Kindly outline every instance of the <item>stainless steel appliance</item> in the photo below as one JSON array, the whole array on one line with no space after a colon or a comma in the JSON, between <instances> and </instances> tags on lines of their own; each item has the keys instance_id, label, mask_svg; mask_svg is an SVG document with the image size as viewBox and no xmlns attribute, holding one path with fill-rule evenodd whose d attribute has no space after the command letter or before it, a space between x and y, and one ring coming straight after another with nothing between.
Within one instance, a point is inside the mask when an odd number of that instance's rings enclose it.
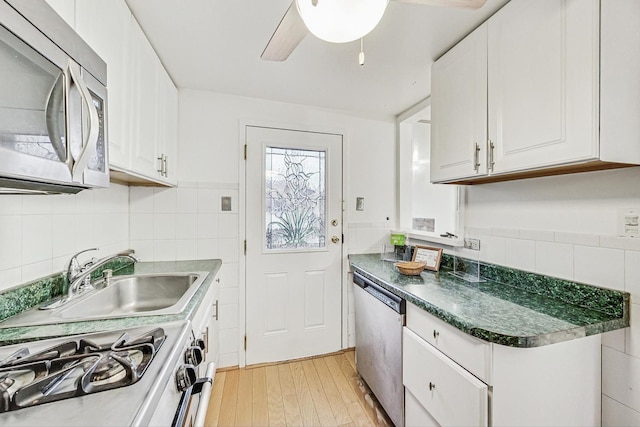
<instances>
[{"instance_id":1,"label":"stainless steel appliance","mask_svg":"<svg viewBox=\"0 0 640 427\"><path fill-rule=\"evenodd\" d=\"M198 389L210 390L212 379L210 366L208 378L200 378L205 342L195 339L190 322L184 321L154 326L138 327L122 331L100 332L0 347L0 425L23 426L52 425L78 426L95 425L142 426L157 425L193 425L196 415L183 410L182 401L192 402L203 422L208 399L197 402Z\"/></svg>"},{"instance_id":2,"label":"stainless steel appliance","mask_svg":"<svg viewBox=\"0 0 640 427\"><path fill-rule=\"evenodd\" d=\"M370 388L393 423L398 427L404 426L404 389L402 379L402 330L405 319L405 301L376 284L356 271L353 273L354 291L356 347L356 361L357 371Z\"/></svg>"},{"instance_id":3,"label":"stainless steel appliance","mask_svg":"<svg viewBox=\"0 0 640 427\"><path fill-rule=\"evenodd\" d=\"M0 107L0 193L76 193L82 189L109 186L107 122L107 72L105 63L44 0L0 0Z\"/></svg>"}]
</instances>

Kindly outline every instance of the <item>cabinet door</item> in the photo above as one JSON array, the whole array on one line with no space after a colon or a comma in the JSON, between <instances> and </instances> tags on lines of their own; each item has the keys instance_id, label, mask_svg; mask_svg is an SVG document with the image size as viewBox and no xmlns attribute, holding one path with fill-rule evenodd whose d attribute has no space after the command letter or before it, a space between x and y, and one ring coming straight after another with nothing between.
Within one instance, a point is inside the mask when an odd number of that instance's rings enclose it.
<instances>
[{"instance_id":1,"label":"cabinet door","mask_svg":"<svg viewBox=\"0 0 640 427\"><path fill-rule=\"evenodd\" d=\"M133 110L133 115L136 119L130 128L131 134L131 171L156 180L161 176L158 171L161 165L158 159L157 145L158 135L158 105L159 101L158 90L158 72L161 68L160 62L138 23L132 17L132 64L133 68L131 86Z\"/></svg>"},{"instance_id":2,"label":"cabinet door","mask_svg":"<svg viewBox=\"0 0 640 427\"><path fill-rule=\"evenodd\" d=\"M488 426L488 386L483 383L432 346L405 327L403 337L403 381L406 388L441 426Z\"/></svg>"},{"instance_id":3,"label":"cabinet door","mask_svg":"<svg viewBox=\"0 0 640 427\"><path fill-rule=\"evenodd\" d=\"M158 154L164 158L166 162L165 168L166 172L166 176L161 176L159 180L173 185L177 185L177 164L178 122L178 92L170 77L162 67L158 72L158 91L159 97L158 112L159 116L158 125L158 138L159 146L157 150Z\"/></svg>"},{"instance_id":4,"label":"cabinet door","mask_svg":"<svg viewBox=\"0 0 640 427\"><path fill-rule=\"evenodd\" d=\"M129 87L132 69L131 64L131 14L124 0L84 0L76 2L77 32L102 58L108 64L108 111L109 161L110 165L124 169L129 169L129 158L128 145L129 131L128 126L131 113L131 103Z\"/></svg>"},{"instance_id":5,"label":"cabinet door","mask_svg":"<svg viewBox=\"0 0 640 427\"><path fill-rule=\"evenodd\" d=\"M598 41L599 35L598 0L569 0L547 1L513 0L488 20L488 118L490 143L495 147L489 154L489 160L495 162L493 169L488 165L491 172L499 173L532 169L598 159Z\"/></svg>"},{"instance_id":6,"label":"cabinet door","mask_svg":"<svg viewBox=\"0 0 640 427\"><path fill-rule=\"evenodd\" d=\"M439 182L485 175L487 171L486 157L487 77L487 26L483 24L433 64L432 71L432 92L431 99L432 111L431 134L431 182Z\"/></svg>"},{"instance_id":7,"label":"cabinet door","mask_svg":"<svg viewBox=\"0 0 640 427\"><path fill-rule=\"evenodd\" d=\"M73 28L75 28L75 0L46 0L49 5Z\"/></svg>"}]
</instances>

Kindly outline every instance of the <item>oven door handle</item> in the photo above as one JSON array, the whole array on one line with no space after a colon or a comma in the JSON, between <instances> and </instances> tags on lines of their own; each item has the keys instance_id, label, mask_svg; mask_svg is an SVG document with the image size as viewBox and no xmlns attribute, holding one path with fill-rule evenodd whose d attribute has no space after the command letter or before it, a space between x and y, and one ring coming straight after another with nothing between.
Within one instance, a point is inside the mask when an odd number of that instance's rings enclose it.
<instances>
[{"instance_id":1,"label":"oven door handle","mask_svg":"<svg viewBox=\"0 0 640 427\"><path fill-rule=\"evenodd\" d=\"M193 427L203 427L210 397L213 380L215 373L215 364L211 361L207 366L205 377L199 378L193 385L183 392L180 402L172 423L172 427L183 427L185 420L186 413L192 396L197 394L201 394L194 422Z\"/></svg>"},{"instance_id":2,"label":"oven door handle","mask_svg":"<svg viewBox=\"0 0 640 427\"><path fill-rule=\"evenodd\" d=\"M204 427L205 423L205 419L207 412L211 394L213 382L213 379L215 375L215 362L210 362L207 366L206 374L203 380L206 380L202 386L201 394L198 406L194 423L194 427Z\"/></svg>"}]
</instances>

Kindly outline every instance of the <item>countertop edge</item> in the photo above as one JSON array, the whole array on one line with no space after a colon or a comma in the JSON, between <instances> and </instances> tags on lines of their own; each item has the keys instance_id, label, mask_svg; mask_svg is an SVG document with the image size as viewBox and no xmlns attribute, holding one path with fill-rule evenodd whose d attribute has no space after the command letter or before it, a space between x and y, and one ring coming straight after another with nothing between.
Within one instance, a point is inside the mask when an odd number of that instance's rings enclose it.
<instances>
[{"instance_id":1,"label":"countertop edge","mask_svg":"<svg viewBox=\"0 0 640 427\"><path fill-rule=\"evenodd\" d=\"M627 312L624 317L573 328L561 331L533 336L514 336L502 334L482 328L468 325L468 323L452 314L412 294L389 283L373 274L350 262L351 268L385 289L413 304L463 332L481 340L491 343L510 347L525 348L531 348L558 343L624 328L629 325Z\"/></svg>"}]
</instances>

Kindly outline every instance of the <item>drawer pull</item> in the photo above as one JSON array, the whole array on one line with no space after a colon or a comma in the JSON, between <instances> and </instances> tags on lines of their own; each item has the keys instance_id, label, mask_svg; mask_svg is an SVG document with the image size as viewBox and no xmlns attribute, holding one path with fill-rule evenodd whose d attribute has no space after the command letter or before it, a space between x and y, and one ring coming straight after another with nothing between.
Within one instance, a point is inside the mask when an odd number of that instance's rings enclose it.
<instances>
[{"instance_id":1,"label":"drawer pull","mask_svg":"<svg viewBox=\"0 0 640 427\"><path fill-rule=\"evenodd\" d=\"M435 384L434 384L430 382L429 383L429 390L431 391L436 388Z\"/></svg>"},{"instance_id":2,"label":"drawer pull","mask_svg":"<svg viewBox=\"0 0 640 427\"><path fill-rule=\"evenodd\" d=\"M434 339L437 339L439 337L439 333L438 331L434 329L433 331L433 335Z\"/></svg>"}]
</instances>

